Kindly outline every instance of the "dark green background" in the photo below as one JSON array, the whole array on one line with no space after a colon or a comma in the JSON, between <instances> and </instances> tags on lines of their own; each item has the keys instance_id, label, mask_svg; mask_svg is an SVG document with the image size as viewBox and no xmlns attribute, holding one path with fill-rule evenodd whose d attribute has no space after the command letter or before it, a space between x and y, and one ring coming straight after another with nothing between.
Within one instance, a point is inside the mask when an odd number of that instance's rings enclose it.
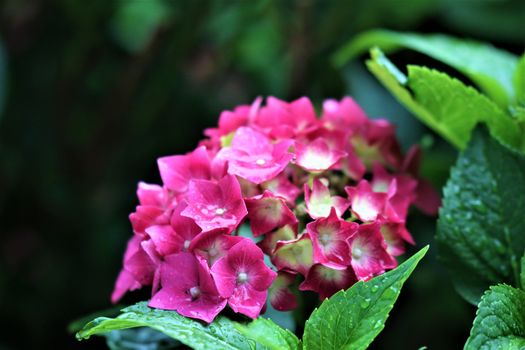
<instances>
[{"instance_id":1,"label":"dark green background","mask_svg":"<svg viewBox=\"0 0 525 350\"><path fill-rule=\"evenodd\" d=\"M78 344L65 328L75 318L110 306L109 297L120 266L125 243L131 234L127 216L137 203L134 193L137 181L160 182L155 163L158 156L187 152L195 147L204 128L215 124L220 111L251 102L258 95L272 95L289 100L307 94L318 106L323 98L352 94L373 117L384 116L398 124L398 134L404 147L420 141L426 148L425 175L441 187L457 154L403 110L364 68L363 59L338 70L329 61L334 51L358 33L375 27L426 32L439 32L485 40L520 55L525 43L525 5L524 1L386 0L316 1L235 1L91 0L87 1L5 0L0 3L0 349L84 349L104 347L101 338ZM457 297L443 269L436 260L436 249L432 249L407 285L374 348L388 349L416 349L421 346L437 349L461 348L476 310ZM414 213L409 223L419 247L433 242L434 220ZM391 57L397 64L418 63L446 70L443 66L423 56L404 51ZM126 303L148 296L144 294L127 297Z\"/></svg>"}]
</instances>

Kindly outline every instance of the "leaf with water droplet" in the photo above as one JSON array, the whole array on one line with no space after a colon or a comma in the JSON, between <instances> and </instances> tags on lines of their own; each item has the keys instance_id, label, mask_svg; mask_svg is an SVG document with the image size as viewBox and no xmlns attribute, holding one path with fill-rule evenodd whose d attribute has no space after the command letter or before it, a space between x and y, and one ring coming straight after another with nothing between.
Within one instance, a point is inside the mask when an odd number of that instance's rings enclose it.
<instances>
[{"instance_id":1,"label":"leaf with water droplet","mask_svg":"<svg viewBox=\"0 0 525 350\"><path fill-rule=\"evenodd\" d=\"M195 349L206 350L229 350L272 349L258 343L254 345L254 341L243 336L236 328L236 323L223 316L219 316L209 325L180 315L176 312L149 308L146 302L141 302L123 309L121 314L115 318L99 317L88 323L77 334L77 340L87 339L93 335L102 335L110 331L141 327L149 327L161 332L174 339L178 340L182 343Z\"/></svg>"},{"instance_id":2,"label":"leaf with water droplet","mask_svg":"<svg viewBox=\"0 0 525 350\"><path fill-rule=\"evenodd\" d=\"M525 249L525 235L523 234L525 205L525 157L508 149L492 138L482 126L477 128L467 148L459 157L444 191L443 205L439 214L437 239L440 257L450 270L456 289L469 302L477 304L484 291L491 285L503 283L519 286L519 260Z\"/></svg>"},{"instance_id":3,"label":"leaf with water droplet","mask_svg":"<svg viewBox=\"0 0 525 350\"><path fill-rule=\"evenodd\" d=\"M479 305L470 335L465 346L464 350L493 349L501 349L516 350L525 348L525 292L507 285L497 285L490 288L483 296Z\"/></svg>"},{"instance_id":4,"label":"leaf with water droplet","mask_svg":"<svg viewBox=\"0 0 525 350\"><path fill-rule=\"evenodd\" d=\"M319 308L314 311L306 323L303 344L304 350L314 350L319 349L332 350L366 349L383 328L388 315L399 295L400 289L428 250L428 245L395 269L366 282L359 281L346 291L340 291L324 301Z\"/></svg>"}]
</instances>

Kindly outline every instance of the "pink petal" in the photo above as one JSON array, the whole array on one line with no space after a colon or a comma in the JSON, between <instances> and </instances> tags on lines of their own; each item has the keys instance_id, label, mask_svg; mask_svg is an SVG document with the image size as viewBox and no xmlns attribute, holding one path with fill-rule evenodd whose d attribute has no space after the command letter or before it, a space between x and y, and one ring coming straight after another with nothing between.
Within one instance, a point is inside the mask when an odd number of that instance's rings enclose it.
<instances>
[{"instance_id":1,"label":"pink petal","mask_svg":"<svg viewBox=\"0 0 525 350\"><path fill-rule=\"evenodd\" d=\"M354 273L351 268L340 270L335 270L317 263L310 269L305 280L299 286L299 290L303 291L308 290L319 293L320 299L322 300L327 298L339 291L347 289L357 281Z\"/></svg>"},{"instance_id":2,"label":"pink petal","mask_svg":"<svg viewBox=\"0 0 525 350\"><path fill-rule=\"evenodd\" d=\"M271 304L276 310L281 311L287 311L295 309L297 307L297 303L296 296L290 291L289 286L293 284L295 280L296 275L285 272L279 272L277 277L272 284L268 292L269 299Z\"/></svg>"},{"instance_id":3,"label":"pink petal","mask_svg":"<svg viewBox=\"0 0 525 350\"><path fill-rule=\"evenodd\" d=\"M285 173L281 173L281 174L269 181L262 183L261 186L266 190L271 191L274 195L279 196L284 198L291 207L295 207L295 202L297 198L302 191L297 187L290 181Z\"/></svg>"},{"instance_id":4,"label":"pink petal","mask_svg":"<svg viewBox=\"0 0 525 350\"><path fill-rule=\"evenodd\" d=\"M322 217L327 217L330 213L331 209L335 208L337 214L340 218L348 207L350 203L344 198L337 196L331 196L329 189L324 183L317 178L314 178L312 191L306 182L304 188L305 202L308 214L314 219Z\"/></svg>"},{"instance_id":5,"label":"pink petal","mask_svg":"<svg viewBox=\"0 0 525 350\"><path fill-rule=\"evenodd\" d=\"M208 262L209 266L213 266L216 261L225 255L232 246L244 239L239 236L235 236L227 235L227 229L215 229L207 232L203 232L193 239L188 250L203 258Z\"/></svg>"},{"instance_id":6,"label":"pink petal","mask_svg":"<svg viewBox=\"0 0 525 350\"><path fill-rule=\"evenodd\" d=\"M334 209L332 209L330 215L326 218L321 218L307 224L307 231L313 246L313 251L314 263L320 263L328 267L336 269L346 269L350 264L350 248L347 242L357 231L358 224L339 219Z\"/></svg>"},{"instance_id":7,"label":"pink petal","mask_svg":"<svg viewBox=\"0 0 525 350\"><path fill-rule=\"evenodd\" d=\"M327 144L321 137L316 140L305 145L306 144L296 143L296 164L305 169L305 170L317 172L327 170L333 166L342 158L347 155L345 152L338 150L331 150Z\"/></svg>"},{"instance_id":8,"label":"pink petal","mask_svg":"<svg viewBox=\"0 0 525 350\"><path fill-rule=\"evenodd\" d=\"M207 231L219 228L227 228L230 232L238 226L247 213L247 212L242 196L239 184L235 176L227 175L217 183L205 180L191 180L188 188L187 197L187 206L181 213L181 215L193 219L198 226L204 231Z\"/></svg>"},{"instance_id":9,"label":"pink petal","mask_svg":"<svg viewBox=\"0 0 525 350\"><path fill-rule=\"evenodd\" d=\"M175 310L182 315L203 320L210 323L226 305L226 299L220 297L216 289L207 266L206 262L199 260L189 253L179 253L167 257L161 268L161 279L162 289L155 294L150 301L149 306L162 309ZM192 291L196 291L196 295L192 295Z\"/></svg>"},{"instance_id":10,"label":"pink petal","mask_svg":"<svg viewBox=\"0 0 525 350\"><path fill-rule=\"evenodd\" d=\"M174 232L171 226L165 225L155 225L147 228L146 232L153 242L157 251L161 256L165 256L171 254L179 252L183 249L184 243L183 239Z\"/></svg>"},{"instance_id":11,"label":"pink petal","mask_svg":"<svg viewBox=\"0 0 525 350\"><path fill-rule=\"evenodd\" d=\"M383 193L377 193L373 191L367 180L361 180L356 187L347 186L345 189L349 197L352 212L362 221L372 221L376 219L379 214L383 213L386 204L387 194Z\"/></svg>"},{"instance_id":12,"label":"pink petal","mask_svg":"<svg viewBox=\"0 0 525 350\"><path fill-rule=\"evenodd\" d=\"M141 288L141 284L137 282L132 274L126 270L122 269L119 274L115 283L114 289L111 296L111 300L114 304L118 302L123 296L126 292L135 290Z\"/></svg>"},{"instance_id":13,"label":"pink petal","mask_svg":"<svg viewBox=\"0 0 525 350\"><path fill-rule=\"evenodd\" d=\"M164 184L167 188L176 192L184 192L187 190L189 181L193 179L204 179L208 180L211 176L210 171L210 162L208 153L205 147L201 146L192 152L185 155L180 155L164 157L158 159L158 165L161 177Z\"/></svg>"},{"instance_id":14,"label":"pink petal","mask_svg":"<svg viewBox=\"0 0 525 350\"><path fill-rule=\"evenodd\" d=\"M265 191L264 195L245 199L245 203L248 210L248 216L253 234L256 237L269 232L277 228L287 225L297 225L298 223L297 219L293 213L288 207L283 199L275 196L270 191Z\"/></svg>"},{"instance_id":15,"label":"pink petal","mask_svg":"<svg viewBox=\"0 0 525 350\"><path fill-rule=\"evenodd\" d=\"M387 252L386 245L380 232L380 226L378 222L367 224L360 225L358 232L349 239L352 259L351 264L358 279L363 280L367 280L377 275L384 273L386 269L394 268L397 264L396 260Z\"/></svg>"},{"instance_id":16,"label":"pink petal","mask_svg":"<svg viewBox=\"0 0 525 350\"><path fill-rule=\"evenodd\" d=\"M259 291L252 289L249 285L245 284L236 288L233 293L228 300L228 304L232 309L235 313L241 313L253 319L258 317L262 309L265 305L268 291Z\"/></svg>"}]
</instances>

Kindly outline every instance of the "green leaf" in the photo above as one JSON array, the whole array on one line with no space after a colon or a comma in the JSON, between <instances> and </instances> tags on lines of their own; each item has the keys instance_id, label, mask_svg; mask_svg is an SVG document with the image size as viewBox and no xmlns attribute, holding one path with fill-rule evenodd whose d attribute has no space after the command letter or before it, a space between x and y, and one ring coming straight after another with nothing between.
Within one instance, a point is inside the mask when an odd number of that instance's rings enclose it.
<instances>
[{"instance_id":1,"label":"green leaf","mask_svg":"<svg viewBox=\"0 0 525 350\"><path fill-rule=\"evenodd\" d=\"M293 350L301 348L301 341L293 333L286 329L282 328L269 319L261 317L245 325L245 324L236 323L235 327L242 335L259 343L265 346L269 349L282 350L288 349Z\"/></svg>"},{"instance_id":2,"label":"green leaf","mask_svg":"<svg viewBox=\"0 0 525 350\"><path fill-rule=\"evenodd\" d=\"M313 350L320 349L331 350L366 349L383 328L388 315L399 295L401 288L419 262L428 250L428 245L395 269L373 279L367 282L357 282L349 290L339 292L323 302L319 308L315 310L307 321L305 327L305 333L303 338L305 350Z\"/></svg>"},{"instance_id":3,"label":"green leaf","mask_svg":"<svg viewBox=\"0 0 525 350\"><path fill-rule=\"evenodd\" d=\"M499 285L491 287L483 296L479 305L470 335L465 346L465 350L483 350L496 349L516 350L525 348L525 292L506 285Z\"/></svg>"},{"instance_id":4,"label":"green leaf","mask_svg":"<svg viewBox=\"0 0 525 350\"><path fill-rule=\"evenodd\" d=\"M334 60L337 65L343 65L350 59L374 46L378 46L386 52L390 52L406 48L422 53L451 66L468 77L484 92L502 107L506 106L514 97L514 91L512 77L517 65L517 57L505 51L496 48L490 45L474 41L460 39L444 35L423 35L411 33L404 33L382 30L374 30L359 35L336 53Z\"/></svg>"},{"instance_id":5,"label":"green leaf","mask_svg":"<svg viewBox=\"0 0 525 350\"><path fill-rule=\"evenodd\" d=\"M475 125L480 122L487 123L493 136L513 149L520 150L525 149L522 133L517 121L506 114L494 103L471 87L466 86L458 80L437 71L417 66L408 66L408 77L398 70L379 49L375 48L371 50L371 60L366 61L368 68L391 92L403 105L429 127L433 129L448 141L460 149L465 148Z\"/></svg>"},{"instance_id":6,"label":"green leaf","mask_svg":"<svg viewBox=\"0 0 525 350\"><path fill-rule=\"evenodd\" d=\"M525 253L524 253L521 259L520 268L520 287L521 289L525 289Z\"/></svg>"},{"instance_id":7,"label":"green leaf","mask_svg":"<svg viewBox=\"0 0 525 350\"><path fill-rule=\"evenodd\" d=\"M516 98L519 103L525 106L525 53L520 58L513 76L513 80L514 86L516 93Z\"/></svg>"},{"instance_id":8,"label":"green leaf","mask_svg":"<svg viewBox=\"0 0 525 350\"><path fill-rule=\"evenodd\" d=\"M146 302L141 302L122 310L122 314L115 318L100 317L88 323L82 330L77 333L77 339L88 339L90 336L103 334L111 331L139 327L150 327L167 335L194 349L242 350L247 349L269 349L264 346L256 346L255 342L244 337L236 330L232 321L225 317L219 316L211 325L205 325L197 321L180 315L174 311L168 311L149 308Z\"/></svg>"},{"instance_id":9,"label":"green leaf","mask_svg":"<svg viewBox=\"0 0 525 350\"><path fill-rule=\"evenodd\" d=\"M440 257L450 270L458 292L466 299L474 304L478 302L481 295L489 286L499 283L506 283L519 286L519 260L525 250L525 238L523 224L523 215L525 208L525 158L506 148L490 137L484 128L477 128L468 147L460 156L444 189L444 200L439 214L437 239L440 250Z\"/></svg>"}]
</instances>

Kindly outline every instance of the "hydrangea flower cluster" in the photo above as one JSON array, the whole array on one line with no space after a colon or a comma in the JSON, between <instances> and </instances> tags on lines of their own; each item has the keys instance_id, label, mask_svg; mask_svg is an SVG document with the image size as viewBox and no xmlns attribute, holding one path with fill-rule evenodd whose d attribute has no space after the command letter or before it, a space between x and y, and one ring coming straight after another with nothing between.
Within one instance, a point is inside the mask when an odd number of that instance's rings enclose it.
<instances>
[{"instance_id":1,"label":"hydrangea flower cluster","mask_svg":"<svg viewBox=\"0 0 525 350\"><path fill-rule=\"evenodd\" d=\"M276 310L290 310L296 307L297 290L317 292L322 300L360 280L367 280L397 266L395 257L403 253L405 242L414 243L405 225L408 209L413 204L429 215L436 213L441 200L428 183L418 178L420 153L416 146L402 156L393 126L384 119L371 120L351 98L325 101L319 119L309 99L303 98L288 103L269 96L264 106L260 97L251 106L241 106L220 115L218 127L204 131L207 138L191 153L158 158L162 185L139 183L137 193L140 204L130 216L134 234L128 245L112 297L115 303L128 291L152 285L151 307L174 310L185 316L211 322L227 305L234 311L255 319L265 307L267 299ZM239 236L240 225L249 225L254 237Z\"/></svg>"}]
</instances>

